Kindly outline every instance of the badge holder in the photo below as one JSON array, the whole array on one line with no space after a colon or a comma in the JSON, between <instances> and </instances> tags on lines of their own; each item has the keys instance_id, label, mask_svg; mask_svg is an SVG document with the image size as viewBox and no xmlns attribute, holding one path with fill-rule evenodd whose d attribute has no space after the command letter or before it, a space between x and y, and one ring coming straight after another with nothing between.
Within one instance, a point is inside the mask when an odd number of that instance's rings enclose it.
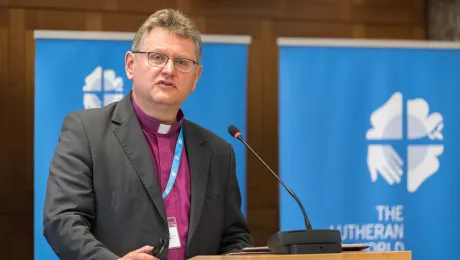
<instances>
[{"instance_id":1,"label":"badge holder","mask_svg":"<svg viewBox=\"0 0 460 260\"><path fill-rule=\"evenodd\" d=\"M177 223L175 217L169 217L167 218L170 237L169 249L179 248L181 247L180 240L178 232L178 228Z\"/></svg>"}]
</instances>

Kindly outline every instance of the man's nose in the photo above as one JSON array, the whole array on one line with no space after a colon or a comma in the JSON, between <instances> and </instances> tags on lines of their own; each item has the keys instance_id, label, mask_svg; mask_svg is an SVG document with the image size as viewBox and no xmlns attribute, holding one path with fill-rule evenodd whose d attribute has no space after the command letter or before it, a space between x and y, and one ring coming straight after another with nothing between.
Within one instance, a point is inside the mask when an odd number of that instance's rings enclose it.
<instances>
[{"instance_id":1,"label":"man's nose","mask_svg":"<svg viewBox=\"0 0 460 260\"><path fill-rule=\"evenodd\" d=\"M170 74L174 72L175 68L174 67L174 60L172 59L168 59L168 60L164 67L163 68L163 72L166 73Z\"/></svg>"}]
</instances>

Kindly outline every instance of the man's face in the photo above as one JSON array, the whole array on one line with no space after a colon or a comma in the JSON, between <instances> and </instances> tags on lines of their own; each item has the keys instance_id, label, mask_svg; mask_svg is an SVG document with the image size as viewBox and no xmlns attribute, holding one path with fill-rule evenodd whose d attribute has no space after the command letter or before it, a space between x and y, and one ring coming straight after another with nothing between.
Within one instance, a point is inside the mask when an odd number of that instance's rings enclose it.
<instances>
[{"instance_id":1,"label":"man's face","mask_svg":"<svg viewBox=\"0 0 460 260\"><path fill-rule=\"evenodd\" d=\"M134 54L128 51L125 62L127 77L133 81L133 91L136 98L146 103L151 103L171 106L179 108L192 91L194 91L202 70L202 65L195 66L188 72L178 71L175 67L173 58L180 58L197 61L195 49L195 42L191 39L185 39L175 35L169 31L163 28L154 28L144 39L140 46L140 52L154 52L158 54L150 54L150 64L160 64L162 60L167 60L167 56L171 58L164 67L154 67L149 64L149 56L146 54ZM176 66L179 66L184 63L179 62Z\"/></svg>"}]
</instances>

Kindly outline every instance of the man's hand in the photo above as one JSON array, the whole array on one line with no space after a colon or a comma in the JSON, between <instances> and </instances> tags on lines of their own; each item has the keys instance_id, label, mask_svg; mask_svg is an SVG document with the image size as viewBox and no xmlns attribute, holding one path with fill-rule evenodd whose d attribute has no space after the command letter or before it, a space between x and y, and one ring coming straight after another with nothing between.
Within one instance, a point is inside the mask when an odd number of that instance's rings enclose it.
<instances>
[{"instance_id":1,"label":"man's hand","mask_svg":"<svg viewBox=\"0 0 460 260\"><path fill-rule=\"evenodd\" d=\"M152 250L152 246L145 246L141 248L131 252L127 254L119 260L157 260L159 259L149 254Z\"/></svg>"}]
</instances>

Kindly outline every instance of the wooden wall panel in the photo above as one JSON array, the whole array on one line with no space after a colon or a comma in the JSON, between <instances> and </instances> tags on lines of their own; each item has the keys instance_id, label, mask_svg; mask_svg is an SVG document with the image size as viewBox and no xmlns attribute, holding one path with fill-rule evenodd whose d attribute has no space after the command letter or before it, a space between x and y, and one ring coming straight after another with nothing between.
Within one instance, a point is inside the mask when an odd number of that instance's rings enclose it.
<instances>
[{"instance_id":1,"label":"wooden wall panel","mask_svg":"<svg viewBox=\"0 0 460 260\"><path fill-rule=\"evenodd\" d=\"M4 99L5 99L8 76L8 66L9 68L8 59L8 28L9 20L8 9L0 7L0 118L5 118L5 114L7 110ZM6 172L7 164L3 162L7 159L7 147L0 149L0 203L2 206L5 202L8 195L9 197L9 191L8 187L10 175ZM0 143L5 145L7 137L6 133L7 121L5 120L0 120ZM1 215L6 213L6 209L1 209L3 207L0 207L0 216Z\"/></svg>"},{"instance_id":2,"label":"wooden wall panel","mask_svg":"<svg viewBox=\"0 0 460 260\"><path fill-rule=\"evenodd\" d=\"M250 66L253 62L257 66L251 66L249 71L248 100L248 115L247 140L251 145L271 168L277 173L278 169L278 119L277 115L278 105L278 97L277 93L278 79L278 61L276 39L277 35L273 28L275 22L267 19L260 22L260 33L255 37L249 59ZM278 187L278 183L276 179L252 154L247 153L247 202L248 222L253 233L254 241L256 245L265 245L268 237L272 234L278 231L279 216ZM262 216L268 220L267 225L258 225L261 223L260 216Z\"/></svg>"},{"instance_id":3,"label":"wooden wall panel","mask_svg":"<svg viewBox=\"0 0 460 260\"><path fill-rule=\"evenodd\" d=\"M426 35L422 32L422 28L407 27L399 26L372 25L368 25L363 28L364 36L366 36L362 38L379 39L407 39L410 34L411 39L424 39Z\"/></svg>"},{"instance_id":4,"label":"wooden wall panel","mask_svg":"<svg viewBox=\"0 0 460 260\"><path fill-rule=\"evenodd\" d=\"M29 30L39 29L68 30L84 30L86 26L86 21L87 17L85 13L82 13L78 11L62 10L33 9L25 9L27 14L26 19L26 28Z\"/></svg>"},{"instance_id":5,"label":"wooden wall panel","mask_svg":"<svg viewBox=\"0 0 460 260\"><path fill-rule=\"evenodd\" d=\"M314 1L296 0L284 0L280 2L279 9L276 14L276 18L281 19L300 19L312 21L312 20L331 21L346 21L347 19L346 15L344 11L349 5L348 0L324 0L320 1L318 0Z\"/></svg>"},{"instance_id":6,"label":"wooden wall panel","mask_svg":"<svg viewBox=\"0 0 460 260\"><path fill-rule=\"evenodd\" d=\"M144 21L147 18L146 15L133 14L119 13L107 13L102 16L102 28L107 31L118 31L135 32Z\"/></svg>"},{"instance_id":7,"label":"wooden wall panel","mask_svg":"<svg viewBox=\"0 0 460 260\"><path fill-rule=\"evenodd\" d=\"M351 24L341 23L334 23L301 21L288 20L284 20L276 23L274 29L277 35L281 37L307 37L339 38L348 38L352 37L353 33L353 27Z\"/></svg>"},{"instance_id":8,"label":"wooden wall panel","mask_svg":"<svg viewBox=\"0 0 460 260\"><path fill-rule=\"evenodd\" d=\"M149 0L128 0L130 1L122 0L80 0L76 1L70 0L39 0L41 1L33 0L0 0L1 1L9 1L9 6L16 8L34 8L57 9L62 9L84 11L117 11L124 12L147 13L159 9L167 7L174 8L176 7L176 0L157 0L153 1Z\"/></svg>"},{"instance_id":9,"label":"wooden wall panel","mask_svg":"<svg viewBox=\"0 0 460 260\"><path fill-rule=\"evenodd\" d=\"M203 34L219 34L242 35L250 35L253 37L259 37L260 33L259 23L252 19L237 19L237 20L229 18L220 18L212 17L206 19L206 26Z\"/></svg>"},{"instance_id":10,"label":"wooden wall panel","mask_svg":"<svg viewBox=\"0 0 460 260\"><path fill-rule=\"evenodd\" d=\"M257 18L268 17L273 15L273 11L277 9L279 3L275 0L234 0L230 1L226 0L190 0L191 3L190 8L190 13L193 13L195 15L207 17L220 17L224 16L233 17L239 17L243 16Z\"/></svg>"},{"instance_id":11,"label":"wooden wall panel","mask_svg":"<svg viewBox=\"0 0 460 260\"><path fill-rule=\"evenodd\" d=\"M424 18L424 12L414 12L415 6L410 9L402 7L398 5L388 5L390 4L382 5L376 5L356 4L352 6L352 17L353 22L364 23L403 24L410 24L414 25L419 24L423 24Z\"/></svg>"},{"instance_id":12,"label":"wooden wall panel","mask_svg":"<svg viewBox=\"0 0 460 260\"><path fill-rule=\"evenodd\" d=\"M416 9L422 8L426 5L424 1L414 0L351 0L353 5L357 5L357 4L370 6L374 8L379 8L383 6L392 6L410 10L412 10L416 11Z\"/></svg>"},{"instance_id":13,"label":"wooden wall panel","mask_svg":"<svg viewBox=\"0 0 460 260\"><path fill-rule=\"evenodd\" d=\"M34 89L34 82L35 74L34 76L35 58L35 43L33 37L33 30L25 30L25 48L24 52L25 58L25 86L24 84L25 91L25 95L23 99L23 106L25 110L25 129L26 129L24 137L25 141L25 151L21 152L26 155L26 159L24 160L25 170L26 173L33 173L34 169L34 103L34 98L35 94ZM25 190L27 213L29 213L31 208L33 209L34 187L34 174L22 174L23 178L22 182L16 184L23 186Z\"/></svg>"},{"instance_id":14,"label":"wooden wall panel","mask_svg":"<svg viewBox=\"0 0 460 260\"><path fill-rule=\"evenodd\" d=\"M103 20L102 22L103 17L102 17L101 13L97 12L86 12L85 15L85 30L92 31L101 31L103 28Z\"/></svg>"},{"instance_id":15,"label":"wooden wall panel","mask_svg":"<svg viewBox=\"0 0 460 260\"><path fill-rule=\"evenodd\" d=\"M33 259L33 138L34 74L34 49L33 30L40 29L122 31L134 32L147 17L157 9L165 7L180 8L192 17L203 34L226 34L249 35L253 38L249 50L248 80L247 139L264 160L277 172L279 167L278 160L278 73L278 55L276 37L378 38L393 39L425 39L425 5L423 0L206 0L85 0L71 1L49 0L0 0L0 119L0 140L3 146L0 150L0 206L0 231L14 232L17 237L11 240L0 240L0 249L8 255L13 252L16 259ZM247 153L247 206L248 220L256 245L264 245L268 237L279 229L278 182L251 153Z\"/></svg>"},{"instance_id":16,"label":"wooden wall panel","mask_svg":"<svg viewBox=\"0 0 460 260\"><path fill-rule=\"evenodd\" d=\"M0 6L0 28L4 28L8 26L8 19L9 17L8 12L9 14L8 9L5 8Z\"/></svg>"},{"instance_id":17,"label":"wooden wall panel","mask_svg":"<svg viewBox=\"0 0 460 260\"><path fill-rule=\"evenodd\" d=\"M175 1L161 0L162 1L156 0L155 1L149 0L132 0L126 1L118 0L117 9L118 10L125 12L139 12L141 11L142 13L146 12L153 13L155 10L165 8L176 8L176 6Z\"/></svg>"},{"instance_id":18,"label":"wooden wall panel","mask_svg":"<svg viewBox=\"0 0 460 260\"><path fill-rule=\"evenodd\" d=\"M16 8L38 8L61 9L84 10L104 10L105 6L105 0L80 0L76 1L68 0L35 0L8 0L11 7Z\"/></svg>"},{"instance_id":19,"label":"wooden wall panel","mask_svg":"<svg viewBox=\"0 0 460 260\"><path fill-rule=\"evenodd\" d=\"M195 23L195 24L200 31L202 33L206 32L207 26L206 27L207 21L208 19L205 18L201 16L191 16L191 18ZM178 0L181 1L183 0Z\"/></svg>"},{"instance_id":20,"label":"wooden wall panel","mask_svg":"<svg viewBox=\"0 0 460 260\"><path fill-rule=\"evenodd\" d=\"M3 101L6 108L3 119L7 122L4 129L8 138L5 140L7 166L6 171L10 176L8 185L9 191L8 202L3 204L7 212L18 213L33 213L33 187L28 181L33 173L33 168L28 167L32 161L32 150L27 150L28 145L25 143L29 140L33 130L26 128L31 124L26 122L26 106L25 69L25 10L15 9L11 9L9 13L8 56L8 75L7 84L4 88L5 93Z\"/></svg>"},{"instance_id":21,"label":"wooden wall panel","mask_svg":"<svg viewBox=\"0 0 460 260\"><path fill-rule=\"evenodd\" d=\"M33 250L34 252L33 243L33 222L28 214L0 215L0 230L2 234L0 237L0 241L2 252L2 259L33 259Z\"/></svg>"},{"instance_id":22,"label":"wooden wall panel","mask_svg":"<svg viewBox=\"0 0 460 260\"><path fill-rule=\"evenodd\" d=\"M6 119L6 112L8 111L5 99L7 94L7 84L9 68L8 55L8 35L7 20L4 24L4 19L0 19L0 90L0 118L4 119L0 121L0 144L9 144L6 142L9 138L7 134L7 126L8 122ZM6 145L0 150L0 206L0 216L9 212L8 208L3 206L7 203L11 194L10 187L9 189L11 175L7 170L9 165L6 163L9 147ZM0 14L4 15L6 9L0 9ZM8 15L1 17L3 18L8 17Z\"/></svg>"}]
</instances>

